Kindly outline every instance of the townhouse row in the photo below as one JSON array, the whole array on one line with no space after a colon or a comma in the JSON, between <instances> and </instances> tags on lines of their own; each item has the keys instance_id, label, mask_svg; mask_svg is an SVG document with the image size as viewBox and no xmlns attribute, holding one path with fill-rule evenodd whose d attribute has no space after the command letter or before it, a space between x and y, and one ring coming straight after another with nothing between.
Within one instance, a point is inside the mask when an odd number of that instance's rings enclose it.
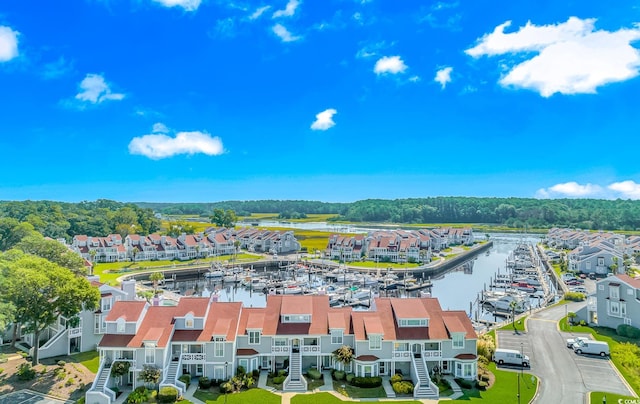
<instances>
[{"instance_id":1,"label":"townhouse row","mask_svg":"<svg viewBox=\"0 0 640 404\"><path fill-rule=\"evenodd\" d=\"M437 228L439 229L399 230L377 231L369 233L368 235L344 236L336 234L330 237L325 254L332 259L337 259L348 262L359 261L364 258L374 261L399 263L410 262L427 262L431 261L432 254L453 245L473 245L475 240L472 228Z\"/></svg>"},{"instance_id":2,"label":"townhouse row","mask_svg":"<svg viewBox=\"0 0 640 404\"><path fill-rule=\"evenodd\" d=\"M255 369L273 371L286 368L288 374L283 387L285 391L306 391L307 385L303 373L310 369L342 369L360 376L392 375L400 372L415 385L414 397L438 398L438 388L430 379L435 370L473 381L477 376L477 336L465 311L442 310L436 298L375 298L370 310L366 311L330 307L328 297L324 295L290 296L284 295L269 295L264 308L250 308L236 302L218 302L213 298L183 297L176 306L154 306L141 301L116 301L105 319L105 333L98 346L100 366L96 379L86 396L86 401L93 403L111 403L115 401L114 387L135 387L143 383L137 377L146 365L161 369L161 386L173 386L182 392L186 386L177 378L186 373L194 377L206 376L212 379L228 379L241 366L250 371ZM347 364L337 362L333 352L345 345L353 350L354 360ZM130 363L129 372L121 377L112 377L110 368L117 360Z\"/></svg>"},{"instance_id":3,"label":"townhouse row","mask_svg":"<svg viewBox=\"0 0 640 404\"><path fill-rule=\"evenodd\" d=\"M192 235L182 234L176 238L160 234L142 235L127 235L124 239L118 234L112 234L105 237L98 237L83 235L74 236L69 247L84 258L92 262L144 261L149 260L187 260L214 256L234 254L242 249L252 252L275 253L283 253L299 251L301 245L296 239L292 231L273 231L248 228L233 229L221 228L210 228L203 232Z\"/></svg>"}]
</instances>

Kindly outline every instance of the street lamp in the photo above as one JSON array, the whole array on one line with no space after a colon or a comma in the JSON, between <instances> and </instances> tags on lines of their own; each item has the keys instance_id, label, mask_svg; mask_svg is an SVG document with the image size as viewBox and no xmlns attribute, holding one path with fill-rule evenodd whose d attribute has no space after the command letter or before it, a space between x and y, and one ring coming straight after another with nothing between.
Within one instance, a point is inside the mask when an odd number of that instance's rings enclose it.
<instances>
[{"instance_id":1,"label":"street lamp","mask_svg":"<svg viewBox=\"0 0 640 404\"><path fill-rule=\"evenodd\" d=\"M226 404L227 402L227 398L228 384L228 380L225 386L225 392L224 403ZM228 361L225 361L225 378L228 379Z\"/></svg>"}]
</instances>

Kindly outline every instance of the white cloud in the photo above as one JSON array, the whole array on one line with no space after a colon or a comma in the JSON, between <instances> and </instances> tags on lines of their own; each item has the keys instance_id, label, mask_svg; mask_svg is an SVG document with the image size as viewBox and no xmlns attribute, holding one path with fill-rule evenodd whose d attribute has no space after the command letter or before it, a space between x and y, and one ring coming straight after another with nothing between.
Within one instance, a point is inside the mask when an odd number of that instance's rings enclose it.
<instances>
[{"instance_id":1,"label":"white cloud","mask_svg":"<svg viewBox=\"0 0 640 404\"><path fill-rule=\"evenodd\" d=\"M13 30L7 26L0 26L0 62L6 62L18 56L19 53L18 48L18 37L19 33Z\"/></svg>"},{"instance_id":2,"label":"white cloud","mask_svg":"<svg viewBox=\"0 0 640 404\"><path fill-rule=\"evenodd\" d=\"M278 10L273 13L272 18L286 17L290 17L294 15L298 6L301 4L298 0L289 0L284 10Z\"/></svg>"},{"instance_id":3,"label":"white cloud","mask_svg":"<svg viewBox=\"0 0 640 404\"><path fill-rule=\"evenodd\" d=\"M560 183L546 189L541 189L537 191L536 196L540 198L561 197L592 197L602 193L602 187L588 183L584 185L579 184L573 180L572 182Z\"/></svg>"},{"instance_id":4,"label":"white cloud","mask_svg":"<svg viewBox=\"0 0 640 404\"><path fill-rule=\"evenodd\" d=\"M180 154L186 154L191 155L201 153L211 156L223 154L224 150L222 142L219 137L213 137L207 133L198 131L191 132L178 132L174 138L163 133L157 134L150 134L133 138L129 144L129 153L141 155L154 159L160 159L174 156Z\"/></svg>"},{"instance_id":5,"label":"white cloud","mask_svg":"<svg viewBox=\"0 0 640 404\"><path fill-rule=\"evenodd\" d=\"M153 1L162 5L166 7L182 7L186 11L193 11L197 10L201 3L201 0L153 0Z\"/></svg>"},{"instance_id":6,"label":"white cloud","mask_svg":"<svg viewBox=\"0 0 640 404\"><path fill-rule=\"evenodd\" d=\"M316 115L316 119L311 125L311 130L320 130L324 131L329 129L334 126L335 126L335 122L333 121L333 117L337 112L337 110L332 108L324 110Z\"/></svg>"},{"instance_id":7,"label":"white cloud","mask_svg":"<svg viewBox=\"0 0 640 404\"><path fill-rule=\"evenodd\" d=\"M372 43L367 44L360 49L356 54L356 58L369 58L377 55L383 50L391 47L395 45L395 42L388 43L385 41L378 42Z\"/></svg>"},{"instance_id":8,"label":"white cloud","mask_svg":"<svg viewBox=\"0 0 640 404\"><path fill-rule=\"evenodd\" d=\"M620 193L622 198L627 199L640 199L640 184L637 183L631 180L625 180L627 181L618 182L610 184L607 188L613 191Z\"/></svg>"},{"instance_id":9,"label":"white cloud","mask_svg":"<svg viewBox=\"0 0 640 404\"><path fill-rule=\"evenodd\" d=\"M109 86L105 81L103 76L96 74L87 74L80 84L79 86L81 91L75 96L76 99L83 102L88 102L94 104L98 104L108 100L122 100L125 96L124 94L112 92Z\"/></svg>"},{"instance_id":10,"label":"white cloud","mask_svg":"<svg viewBox=\"0 0 640 404\"><path fill-rule=\"evenodd\" d=\"M407 65L403 62L400 56L392 56L388 57L386 56L379 59L376 63L374 67L374 72L379 75L382 74L394 74L403 73L407 69Z\"/></svg>"},{"instance_id":11,"label":"white cloud","mask_svg":"<svg viewBox=\"0 0 640 404\"><path fill-rule=\"evenodd\" d=\"M62 77L69 74L73 72L73 62L67 61L64 57L60 56L56 61L45 64L41 73L41 76L45 79L54 79Z\"/></svg>"},{"instance_id":12,"label":"white cloud","mask_svg":"<svg viewBox=\"0 0 640 404\"><path fill-rule=\"evenodd\" d=\"M437 71L435 76L434 81L440 83L442 89L446 88L447 83L451 82L451 73L453 69L452 67L446 67Z\"/></svg>"},{"instance_id":13,"label":"white cloud","mask_svg":"<svg viewBox=\"0 0 640 404\"><path fill-rule=\"evenodd\" d=\"M419 82L421 79L421 77L417 75L415 75L411 77L408 80L411 82Z\"/></svg>"},{"instance_id":14,"label":"white cloud","mask_svg":"<svg viewBox=\"0 0 640 404\"><path fill-rule=\"evenodd\" d=\"M535 53L523 62L516 62L500 80L501 85L534 90L544 97L548 97L556 93L566 94L595 93L597 88L605 84L624 81L637 76L640 65L640 52L630 44L640 38L640 26L616 31L595 30L595 19L582 19L571 16L565 23L537 26L529 22L515 32L505 34L504 30L511 25L510 20L497 26L492 33L485 35L479 39L477 45L465 51L468 55L474 57L521 53Z\"/></svg>"},{"instance_id":15,"label":"white cloud","mask_svg":"<svg viewBox=\"0 0 640 404\"><path fill-rule=\"evenodd\" d=\"M261 16L272 7L268 5L266 6L260 7L253 12L249 17L250 20L254 20L259 18Z\"/></svg>"},{"instance_id":16,"label":"white cloud","mask_svg":"<svg viewBox=\"0 0 640 404\"><path fill-rule=\"evenodd\" d=\"M293 42L301 39L302 37L291 34L283 25L279 24L275 24L272 28L272 31L284 42Z\"/></svg>"},{"instance_id":17,"label":"white cloud","mask_svg":"<svg viewBox=\"0 0 640 404\"><path fill-rule=\"evenodd\" d=\"M161 133L166 134L170 132L169 128L164 124L162 123L155 123L152 128L152 133L156 134L157 133Z\"/></svg>"}]
</instances>

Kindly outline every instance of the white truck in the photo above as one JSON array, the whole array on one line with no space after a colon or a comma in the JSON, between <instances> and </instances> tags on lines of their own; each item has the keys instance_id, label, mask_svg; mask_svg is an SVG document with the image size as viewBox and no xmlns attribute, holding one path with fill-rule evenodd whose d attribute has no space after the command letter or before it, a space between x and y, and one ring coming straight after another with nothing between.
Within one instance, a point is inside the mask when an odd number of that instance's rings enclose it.
<instances>
[{"instance_id":1,"label":"white truck","mask_svg":"<svg viewBox=\"0 0 640 404\"><path fill-rule=\"evenodd\" d=\"M493 356L493 361L499 365L509 364L512 365L516 365L524 367L529 367L530 363L530 360L528 356L522 354L520 351L508 349L496 349Z\"/></svg>"},{"instance_id":2,"label":"white truck","mask_svg":"<svg viewBox=\"0 0 640 404\"><path fill-rule=\"evenodd\" d=\"M588 354L599 355L603 357L609 356L610 352L609 348L608 343L601 341L586 340L581 343L574 343L574 352L577 354Z\"/></svg>"},{"instance_id":3,"label":"white truck","mask_svg":"<svg viewBox=\"0 0 640 404\"><path fill-rule=\"evenodd\" d=\"M587 337L577 337L575 338L570 338L566 340L567 349L568 348L572 348L573 350L575 344L581 345L582 342L587 341L590 339Z\"/></svg>"}]
</instances>

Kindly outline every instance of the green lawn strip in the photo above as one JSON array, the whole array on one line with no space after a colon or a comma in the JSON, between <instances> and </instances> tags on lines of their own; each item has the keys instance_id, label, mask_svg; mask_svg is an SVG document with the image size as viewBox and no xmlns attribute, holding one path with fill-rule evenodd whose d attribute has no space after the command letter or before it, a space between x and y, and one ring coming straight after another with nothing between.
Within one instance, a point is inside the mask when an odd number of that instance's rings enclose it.
<instances>
[{"instance_id":1,"label":"green lawn strip","mask_svg":"<svg viewBox=\"0 0 640 404\"><path fill-rule=\"evenodd\" d=\"M291 398L291 404L340 404L346 402L331 394L326 392L321 393L309 394L300 394L296 395ZM418 401L406 401L391 401L385 400L384 403L395 404L415 404L420 402Z\"/></svg>"},{"instance_id":2,"label":"green lawn strip","mask_svg":"<svg viewBox=\"0 0 640 404\"><path fill-rule=\"evenodd\" d=\"M618 370L636 394L640 394L640 357L636 352L635 356L632 352L622 351L621 344L627 342L640 347L640 341L617 335L614 329L602 327L593 327L576 325L568 326L566 316L560 322L560 326L562 330L569 331L576 333L585 333L590 334L595 340L607 342L609 346L611 354L610 356L612 361Z\"/></svg>"},{"instance_id":3,"label":"green lawn strip","mask_svg":"<svg viewBox=\"0 0 640 404\"><path fill-rule=\"evenodd\" d=\"M225 395L220 393L217 387L215 387L210 390L202 390L198 389L194 394L194 397L206 403L217 403L240 404L249 403L272 404L279 404L281 401L281 397L277 395L262 389L254 388L237 393L233 393Z\"/></svg>"},{"instance_id":4,"label":"green lawn strip","mask_svg":"<svg viewBox=\"0 0 640 404\"><path fill-rule=\"evenodd\" d=\"M334 380L333 385L334 390L338 392L342 390L346 391L348 397L353 398L386 398L387 396L385 391L382 386L370 388L361 388L353 386L343 380L342 381Z\"/></svg>"},{"instance_id":5,"label":"green lawn strip","mask_svg":"<svg viewBox=\"0 0 640 404\"><path fill-rule=\"evenodd\" d=\"M513 331L515 330L519 332L524 332L525 330L525 324L527 317L528 316L523 316L525 317L520 318L515 321L515 324L511 322L510 322L499 329L499 330L504 331Z\"/></svg>"},{"instance_id":6,"label":"green lawn strip","mask_svg":"<svg viewBox=\"0 0 640 404\"><path fill-rule=\"evenodd\" d=\"M636 397L629 396L625 396L617 394L605 392L590 392L590 403L598 404L603 403L612 403L610 404L627 403L631 404L640 403L640 399ZM606 398L606 401L603 399Z\"/></svg>"},{"instance_id":7,"label":"green lawn strip","mask_svg":"<svg viewBox=\"0 0 640 404\"><path fill-rule=\"evenodd\" d=\"M98 351L87 351L79 353L75 354L72 354L71 357L74 361L83 365L94 374L98 373L99 365L99 361L100 359Z\"/></svg>"},{"instance_id":8,"label":"green lawn strip","mask_svg":"<svg viewBox=\"0 0 640 404\"><path fill-rule=\"evenodd\" d=\"M470 401L482 401L486 403L513 403L517 402L518 381L520 377L520 403L529 403L533 398L537 389L537 378L529 373L514 372L498 370L493 362L488 365L490 372L493 372L496 378L495 382L488 390L484 391L476 389L463 389L463 396L457 400L447 401L453 403L467 403Z\"/></svg>"},{"instance_id":9,"label":"green lawn strip","mask_svg":"<svg viewBox=\"0 0 640 404\"><path fill-rule=\"evenodd\" d=\"M353 267L371 268L375 269L376 267L381 270L388 268L401 269L408 268L408 269L417 267L420 265L416 263L406 263L408 264L397 263L381 262L377 263L373 261L357 261L355 262L348 262L346 266Z\"/></svg>"}]
</instances>

